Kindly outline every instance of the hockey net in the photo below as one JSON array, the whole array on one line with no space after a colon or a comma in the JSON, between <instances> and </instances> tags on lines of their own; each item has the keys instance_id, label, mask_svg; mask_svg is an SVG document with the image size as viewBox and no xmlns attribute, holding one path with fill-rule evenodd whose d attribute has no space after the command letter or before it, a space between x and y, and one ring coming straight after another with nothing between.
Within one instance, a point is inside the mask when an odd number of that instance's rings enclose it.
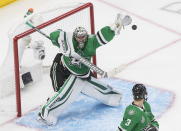
<instances>
[{"instance_id":1,"label":"hockey net","mask_svg":"<svg viewBox=\"0 0 181 131\"><path fill-rule=\"evenodd\" d=\"M0 68L0 114L7 114L7 113L15 115L19 117L24 113L39 105L44 102L52 90L50 78L48 73L44 71L44 67L49 68L55 56L59 52L58 48L54 47L51 42L51 41L46 38L42 35L34 30L28 27L28 29L23 28L25 26L25 22L23 19L22 22L18 22L11 30L9 34L9 38L10 40L8 53L4 62ZM31 15L30 15L28 19L32 17L37 14L42 16L43 22L36 27L48 35L52 32L58 29L62 29L67 32L71 32L78 26L82 26L86 28L89 33L94 33L94 22L93 5L90 3L75 3L71 4L65 4L52 8L37 12L36 11ZM45 44L46 57L43 61L42 70L45 74L39 81L33 83L22 89L21 88L21 83L20 79L22 71L20 66L24 66L25 65L28 69L29 65L34 64L34 60L32 60L31 51L27 49L21 57L20 54L20 49L21 45L20 40L27 36L31 36L32 41L42 40ZM94 55L93 62L96 65L96 58ZM22 59L22 61L19 60Z\"/></svg>"}]
</instances>

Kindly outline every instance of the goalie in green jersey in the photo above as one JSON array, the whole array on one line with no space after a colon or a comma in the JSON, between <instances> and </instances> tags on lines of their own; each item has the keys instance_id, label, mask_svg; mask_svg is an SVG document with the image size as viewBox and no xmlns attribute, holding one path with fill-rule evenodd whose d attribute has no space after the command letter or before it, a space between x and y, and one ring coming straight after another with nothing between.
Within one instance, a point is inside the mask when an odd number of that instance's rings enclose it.
<instances>
[{"instance_id":1,"label":"goalie in green jersey","mask_svg":"<svg viewBox=\"0 0 181 131\"><path fill-rule=\"evenodd\" d=\"M40 111L38 116L38 120L42 121L44 123L49 125L53 125L57 123L58 118L66 108L69 105L76 100L77 96L81 93L96 99L105 104L111 106L118 106L121 104L121 100L122 96L120 92L117 91L110 86L102 82L97 79L92 75L91 70L100 69L91 63L91 57L95 55L96 49L101 46L105 45L113 39L116 34L119 34L122 27L130 24L132 20L129 16L122 17L119 13L116 20L112 26L105 26L95 34L89 34L84 27L78 27L72 32L66 32L61 29L56 30L50 34L50 38L54 46L58 47L60 51L56 56L54 60L51 68L50 75L55 93L43 106ZM97 74L99 71L103 70L97 70ZM83 60L84 62L80 61Z\"/></svg>"},{"instance_id":2,"label":"goalie in green jersey","mask_svg":"<svg viewBox=\"0 0 181 131\"><path fill-rule=\"evenodd\" d=\"M122 122L120 124L117 131L158 131L159 125L157 121L155 120L154 116L151 111L151 108L148 102L147 101L147 94L146 87L142 84L135 84L133 87L132 91L134 99L134 100L131 105L128 106L125 111Z\"/></svg>"},{"instance_id":3,"label":"goalie in green jersey","mask_svg":"<svg viewBox=\"0 0 181 131\"><path fill-rule=\"evenodd\" d=\"M61 29L56 30L50 34L50 38L54 46L58 47L60 51L57 55L54 60L51 68L50 75L52 82L53 88L55 92L54 96L49 99L46 103L40 110L38 120L39 120L49 125L53 125L57 123L57 119L62 113L72 102L76 100L79 93L82 93L86 95L96 99L105 104L111 106L119 106L121 101L121 97L122 97L121 93L117 91L110 86L100 81L91 75L91 69L95 69L95 66L91 62L91 57L95 55L96 49L101 46L105 45L111 41L115 36L117 34L119 34L122 27L130 24L132 20L128 15L123 18L122 19L119 13L115 22L112 26L105 26L95 34L89 34L84 27L78 27L72 32L66 32ZM83 64L81 60L85 60ZM102 70L97 70L97 73Z\"/></svg>"}]
</instances>

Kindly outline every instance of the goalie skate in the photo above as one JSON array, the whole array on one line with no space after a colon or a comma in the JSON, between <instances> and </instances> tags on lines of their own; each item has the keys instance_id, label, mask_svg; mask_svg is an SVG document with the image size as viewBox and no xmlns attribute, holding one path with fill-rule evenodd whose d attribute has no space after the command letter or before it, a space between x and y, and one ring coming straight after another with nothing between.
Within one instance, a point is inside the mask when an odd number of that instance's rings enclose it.
<instances>
[{"instance_id":1,"label":"goalie skate","mask_svg":"<svg viewBox=\"0 0 181 131\"><path fill-rule=\"evenodd\" d=\"M57 121L54 117L54 119L51 120L53 121L46 120L41 117L41 113L38 113L37 121L42 124L44 125L51 126L56 125Z\"/></svg>"}]
</instances>

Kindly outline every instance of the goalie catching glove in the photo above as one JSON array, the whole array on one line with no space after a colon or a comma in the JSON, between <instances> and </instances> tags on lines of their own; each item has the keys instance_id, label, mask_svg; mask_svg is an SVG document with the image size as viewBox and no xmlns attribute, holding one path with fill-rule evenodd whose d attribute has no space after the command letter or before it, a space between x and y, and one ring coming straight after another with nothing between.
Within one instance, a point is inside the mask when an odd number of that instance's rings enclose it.
<instances>
[{"instance_id":1,"label":"goalie catching glove","mask_svg":"<svg viewBox=\"0 0 181 131\"><path fill-rule=\"evenodd\" d=\"M121 28L128 25L131 24L132 20L130 16L127 15L123 17L119 12L117 15L117 17L114 23L111 27L112 30L116 32L115 33L116 35L120 34L120 30L123 29Z\"/></svg>"}]
</instances>

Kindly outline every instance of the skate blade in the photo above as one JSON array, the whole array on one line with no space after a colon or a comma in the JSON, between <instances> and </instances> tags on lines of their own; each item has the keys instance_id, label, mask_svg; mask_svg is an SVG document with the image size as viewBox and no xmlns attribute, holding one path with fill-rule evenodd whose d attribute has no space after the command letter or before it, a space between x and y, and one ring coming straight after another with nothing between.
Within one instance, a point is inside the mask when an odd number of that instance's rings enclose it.
<instances>
[{"instance_id":1,"label":"skate blade","mask_svg":"<svg viewBox=\"0 0 181 131\"><path fill-rule=\"evenodd\" d=\"M50 126L54 125L52 124L54 123L49 123L49 122L45 120L40 117L39 116L36 120L43 125Z\"/></svg>"}]
</instances>

